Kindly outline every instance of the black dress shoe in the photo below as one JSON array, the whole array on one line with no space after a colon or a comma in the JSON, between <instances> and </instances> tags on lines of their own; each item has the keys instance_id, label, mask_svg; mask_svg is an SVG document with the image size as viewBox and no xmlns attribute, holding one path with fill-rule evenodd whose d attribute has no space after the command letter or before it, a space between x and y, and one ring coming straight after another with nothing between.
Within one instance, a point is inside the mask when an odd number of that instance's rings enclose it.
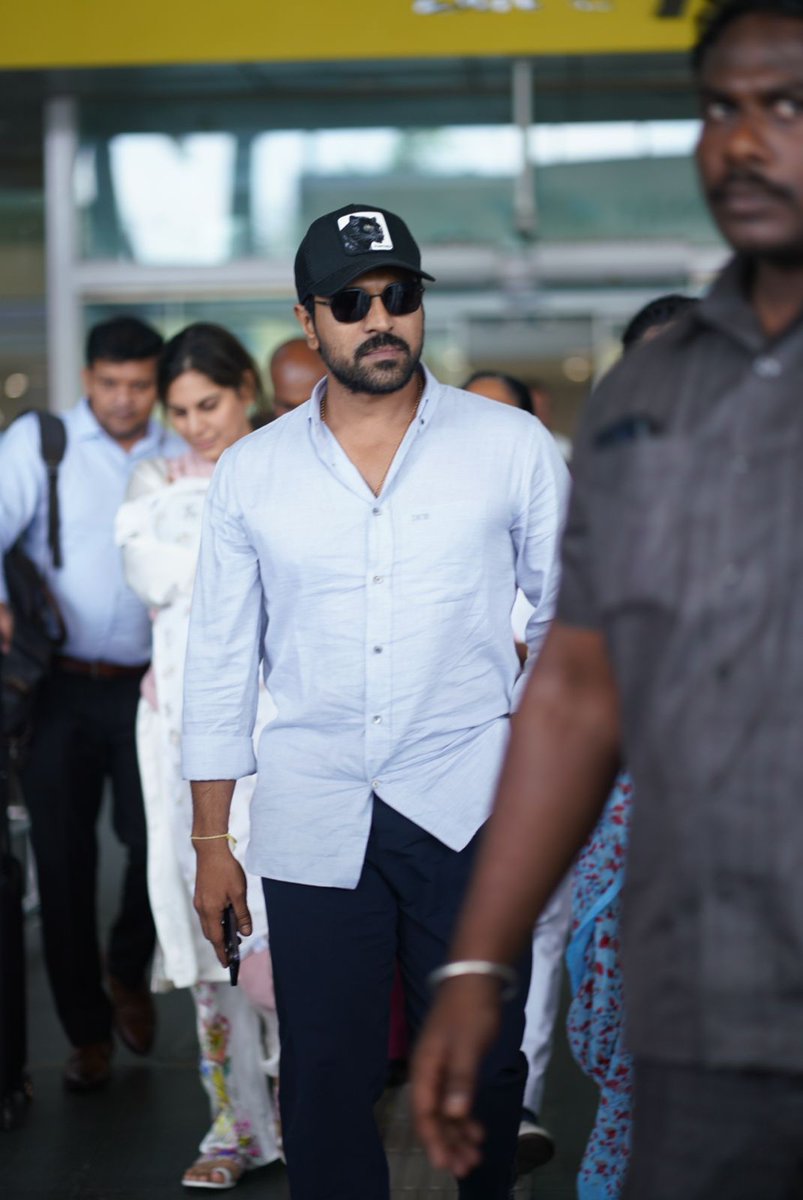
<instances>
[{"instance_id":1,"label":"black dress shoe","mask_svg":"<svg viewBox=\"0 0 803 1200\"><path fill-rule=\"evenodd\" d=\"M133 988L124 985L118 978L110 977L109 982L113 1011L113 1019L116 1032L125 1045L136 1054L145 1055L152 1049L155 1035L155 1011L151 994L145 983Z\"/></svg>"},{"instance_id":2,"label":"black dress shoe","mask_svg":"<svg viewBox=\"0 0 803 1200\"><path fill-rule=\"evenodd\" d=\"M95 1090L105 1086L110 1080L113 1045L111 1041L105 1041L74 1048L66 1062L63 1073L63 1080L65 1088L71 1091L84 1092Z\"/></svg>"}]
</instances>

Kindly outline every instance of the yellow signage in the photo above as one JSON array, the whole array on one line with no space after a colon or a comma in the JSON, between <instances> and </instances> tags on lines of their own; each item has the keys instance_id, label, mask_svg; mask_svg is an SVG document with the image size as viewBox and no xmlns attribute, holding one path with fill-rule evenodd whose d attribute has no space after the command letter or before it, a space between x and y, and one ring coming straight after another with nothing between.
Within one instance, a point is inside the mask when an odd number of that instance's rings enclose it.
<instances>
[{"instance_id":1,"label":"yellow signage","mask_svg":"<svg viewBox=\"0 0 803 1200\"><path fill-rule=\"evenodd\" d=\"M0 51L0 68L147 65L151 64L345 60L417 57L530 56L557 54L679 51L689 47L699 0L371 0L363 5L352 0L187 0L140 0L122 5L100 0L12 0L5 6Z\"/></svg>"}]
</instances>

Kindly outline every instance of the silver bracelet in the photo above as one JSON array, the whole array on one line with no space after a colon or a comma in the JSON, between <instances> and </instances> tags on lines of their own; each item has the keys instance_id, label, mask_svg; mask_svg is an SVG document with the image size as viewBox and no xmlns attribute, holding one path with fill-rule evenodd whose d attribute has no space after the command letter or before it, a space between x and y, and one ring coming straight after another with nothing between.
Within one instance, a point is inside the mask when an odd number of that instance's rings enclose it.
<instances>
[{"instance_id":1,"label":"silver bracelet","mask_svg":"<svg viewBox=\"0 0 803 1200\"><path fill-rule=\"evenodd\" d=\"M469 975L481 975L494 977L502 983L501 1000L508 1001L516 995L518 988L518 975L515 969L507 965L481 960L462 960L448 963L431 972L428 978L429 985L433 990L448 979Z\"/></svg>"}]
</instances>

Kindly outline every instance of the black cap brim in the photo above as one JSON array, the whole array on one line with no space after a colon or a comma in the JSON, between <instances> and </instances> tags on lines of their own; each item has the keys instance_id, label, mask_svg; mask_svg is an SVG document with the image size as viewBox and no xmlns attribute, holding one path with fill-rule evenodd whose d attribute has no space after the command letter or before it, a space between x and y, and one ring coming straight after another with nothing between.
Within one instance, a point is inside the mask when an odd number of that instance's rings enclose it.
<instances>
[{"instance_id":1,"label":"black cap brim","mask_svg":"<svg viewBox=\"0 0 803 1200\"><path fill-rule=\"evenodd\" d=\"M434 282L436 277L396 257L392 253L386 254L373 252L360 260L356 258L320 281L316 281L313 294L328 297L347 285L360 276L383 267L394 267L406 271L411 274Z\"/></svg>"}]
</instances>

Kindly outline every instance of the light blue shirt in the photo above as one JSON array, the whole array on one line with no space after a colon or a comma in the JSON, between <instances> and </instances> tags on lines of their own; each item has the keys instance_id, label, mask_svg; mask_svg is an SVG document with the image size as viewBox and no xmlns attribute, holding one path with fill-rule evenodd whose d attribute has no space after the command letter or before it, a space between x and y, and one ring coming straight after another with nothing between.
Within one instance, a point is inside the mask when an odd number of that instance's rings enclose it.
<instances>
[{"instance_id":1,"label":"light blue shirt","mask_svg":"<svg viewBox=\"0 0 803 1200\"><path fill-rule=\"evenodd\" d=\"M321 380L309 402L229 448L220 460L208 494L191 617L185 679L183 762L187 779L235 779L257 770L252 743L260 660L279 715L261 734L247 867L258 875L313 885L355 888L361 872L371 821L372 793L453 849L464 847L487 817L506 740L518 664L509 618L518 585L535 608L526 630L530 651L536 654L552 614L558 579L558 542L569 475L549 433L525 412L440 384L428 373L419 411L394 458L380 497L376 498L320 417Z\"/></svg>"},{"instance_id":2,"label":"light blue shirt","mask_svg":"<svg viewBox=\"0 0 803 1200\"><path fill-rule=\"evenodd\" d=\"M66 429L66 453L59 467L58 482L63 568L54 569L47 541L48 502L46 472L41 456L38 422L32 413L12 423L0 444L0 553L5 553L22 534L24 548L43 573L61 609L68 633L61 652L72 657L129 665L146 663L150 659L151 632L147 609L124 582L120 552L114 542L114 521L134 467L143 460L160 454L172 456L181 452L185 443L151 420L146 433L127 453L99 424L85 398L63 416ZM7 602L6 582L0 570L0 602Z\"/></svg>"}]
</instances>

